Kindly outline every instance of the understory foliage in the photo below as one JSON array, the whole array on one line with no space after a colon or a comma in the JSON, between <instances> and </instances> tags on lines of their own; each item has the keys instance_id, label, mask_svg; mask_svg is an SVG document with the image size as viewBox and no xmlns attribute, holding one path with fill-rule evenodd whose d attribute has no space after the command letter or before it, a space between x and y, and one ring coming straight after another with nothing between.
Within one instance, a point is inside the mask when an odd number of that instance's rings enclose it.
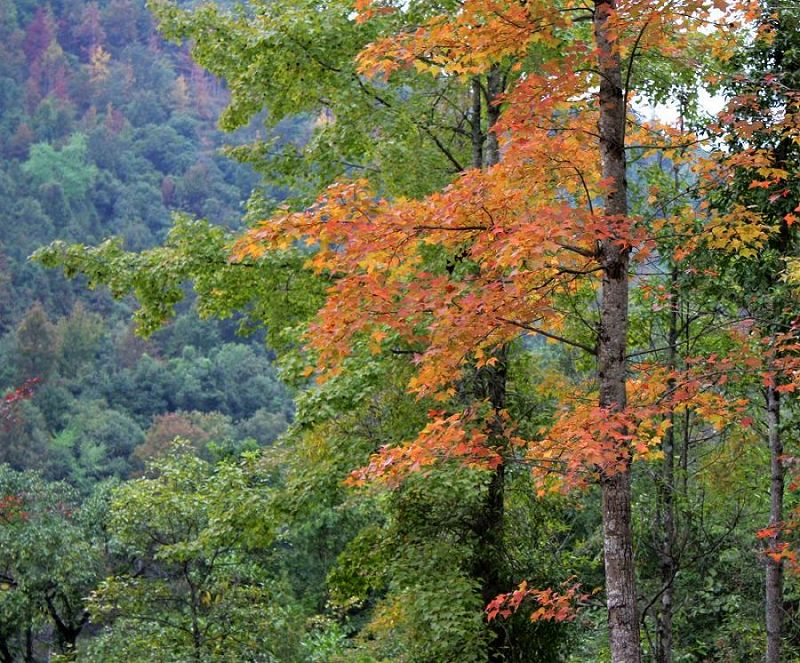
<instances>
[{"instance_id":1,"label":"understory foliage","mask_svg":"<svg viewBox=\"0 0 800 663\"><path fill-rule=\"evenodd\" d=\"M800 377L797 294L798 144L798 16L791 4L767 1L565 2L348 0L189 4L152 0L157 26L194 74L175 78L162 118L138 121L144 102L116 115L112 96L102 123L86 109L85 128L27 140L20 111L3 149L65 237L35 252L35 262L84 280L101 305L59 311L33 302L4 344L8 413L2 424L0 494L1 659L189 661L465 662L603 661L624 662L787 660L798 655L794 399ZM98 159L128 155L120 148L92 152L93 140L114 135L129 141L163 174L157 199L175 216L150 239L135 225L101 225L100 181L146 183ZM70 59L59 46L53 12L4 1L25 59L29 108L70 101ZM119 80L109 70L126 63L100 4L88 3L78 19L60 18L88 93ZM219 182L180 158L194 145L211 145L217 134L201 123L218 111L224 130L245 130L227 154L254 169L245 172L208 153L200 160L250 190L242 230ZM136 332L121 321L133 296ZM73 232L76 223L97 218L92 233ZM716 118L706 106L711 95L725 106Z\"/></svg>"}]
</instances>

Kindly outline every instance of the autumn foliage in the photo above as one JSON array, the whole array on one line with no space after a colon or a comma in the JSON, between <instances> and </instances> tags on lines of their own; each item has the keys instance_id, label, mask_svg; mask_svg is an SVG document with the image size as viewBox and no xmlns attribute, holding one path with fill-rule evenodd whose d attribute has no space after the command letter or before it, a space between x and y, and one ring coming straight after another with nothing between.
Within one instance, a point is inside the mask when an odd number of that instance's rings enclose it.
<instances>
[{"instance_id":1,"label":"autumn foliage","mask_svg":"<svg viewBox=\"0 0 800 663\"><path fill-rule=\"evenodd\" d=\"M381 449L350 482L384 481L394 486L405 474L451 458L492 468L506 461L486 423L474 410L459 410L454 397L466 367L491 364L495 350L527 333L562 342L592 355L598 352L595 339L574 338L570 301L582 293L597 292L606 266L599 248L604 243L633 258L634 269L652 256L661 234L682 226L692 234L675 251L678 260L703 246L746 252L758 250L770 232L759 212L741 206L713 216L689 207L655 224L640 216L608 213L599 201L613 199L619 182L604 177L596 146L603 108L595 90L599 57L622 61L628 148L662 152L677 162L690 158L686 150L699 139L692 134L637 118L629 105L643 76L635 71L635 58L679 60L679 66L694 67L706 56L731 52L741 26L757 17L759 4L702 1L595 3L595 14L603 19L609 53L599 55L592 35L580 26L593 15L588 9L562 9L552 3L467 0L456 13L437 15L407 31L376 40L358 56L362 75L387 79L408 67L437 76L475 76L510 62L508 91L494 102L503 112L493 130L501 145L502 162L485 170L472 169L458 176L445 190L420 200L383 198L364 181L345 181L331 187L307 211L279 213L249 231L234 249L235 260L259 259L266 251L301 244L311 247L307 267L335 280L306 340L318 362L306 371L322 381L339 372L355 347L412 353L417 370L408 387L420 397L432 397L443 404L416 438L401 446ZM532 440L507 433L510 448L522 449L542 492L580 487L629 471L631 461L657 458L670 413L689 409L721 429L742 413L745 402L726 400L720 390L729 369L719 358L708 357L689 362L683 371L646 364L631 365L628 406L598 406L594 378L562 398L554 422ZM718 186L746 157L713 155L698 167L704 184ZM752 185L773 187L787 175L757 153L746 158L761 178ZM391 3L357 2L360 21L376 20L393 10ZM542 594L539 599L548 616L565 618L564 604ZM430 257L438 252L457 257L458 269L438 269ZM698 40L697 25L715 26Z\"/></svg>"},{"instance_id":2,"label":"autumn foliage","mask_svg":"<svg viewBox=\"0 0 800 663\"><path fill-rule=\"evenodd\" d=\"M503 162L487 171L470 170L457 178L447 189L422 200L382 200L363 180L333 185L310 210L278 214L250 231L234 250L238 260L258 258L269 248L279 248L302 242L314 248L307 267L336 276L325 305L307 337L319 361L313 370L321 381L337 371L360 338L376 352L398 346L413 352L418 371L408 387L418 394L448 401L466 364L492 362L492 350L528 332L562 340L568 316L562 302L583 288L597 288L598 259L595 243L609 236L643 262L655 246L652 230L640 218L608 216L595 203L611 185L601 178L598 159L592 150L598 120L596 99L586 93L593 85L592 44L569 36L575 17L543 3L466 2L459 14L438 16L414 31L375 42L359 58L364 74L389 76L398 68L413 66L439 74L477 73L505 58L518 58L535 44L544 52L557 45L567 54L539 62L535 72L528 72L501 101L504 112L495 130L502 142ZM641 455L658 446L657 419L676 399L653 391L665 389L666 377L657 378L640 366L650 391L622 415L564 402L564 416L537 445L545 462L556 455L570 467L588 466L614 473L614 457L631 452ZM703 2L658 5L628 2L612 16L612 27L624 58L637 48L673 55L689 47L690 33L685 30L690 21L701 21L712 7ZM434 449L473 458L481 437L463 432L464 413L451 413L435 420L409 448L387 451L386 467L398 465L402 456L412 468L425 465ZM425 257L429 247L460 256L468 267L459 276L433 269ZM673 153L685 145L673 136L662 137L631 119L631 142L658 140L660 148ZM371 3L358 3L363 20L390 7ZM729 39L737 24L731 23L715 39ZM702 394L695 381L686 379L690 392ZM710 224L711 235L717 237L720 222ZM589 345L572 339L573 344L593 353ZM680 394L691 405L688 391Z\"/></svg>"}]
</instances>

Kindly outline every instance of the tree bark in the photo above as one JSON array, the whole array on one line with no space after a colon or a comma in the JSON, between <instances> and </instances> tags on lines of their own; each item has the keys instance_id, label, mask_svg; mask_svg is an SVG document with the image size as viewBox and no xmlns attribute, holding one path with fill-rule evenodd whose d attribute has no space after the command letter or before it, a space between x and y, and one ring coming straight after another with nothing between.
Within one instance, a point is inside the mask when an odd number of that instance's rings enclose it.
<instances>
[{"instance_id":1,"label":"tree bark","mask_svg":"<svg viewBox=\"0 0 800 663\"><path fill-rule=\"evenodd\" d=\"M675 435L674 427L676 422L675 412L670 412L670 426L665 433L662 449L664 455L659 485L661 538L659 560L662 591L659 608L656 619L656 663L673 663L672 651L673 633L672 628L675 567L674 545L676 529L675 514ZM677 288L678 274L677 268L673 267L671 277L671 286L670 317L667 344L668 348L668 365L671 370L676 367L677 351L679 304ZM674 379L669 379L668 390L674 389L675 383Z\"/></svg>"},{"instance_id":2,"label":"tree bark","mask_svg":"<svg viewBox=\"0 0 800 663\"><path fill-rule=\"evenodd\" d=\"M631 522L631 481L629 448L619 448L618 467L606 473L601 480L607 604L610 646L613 663L640 663L641 657ZM620 56L609 30L609 18L616 10L616 0L595 0L594 29L600 82L599 97L599 143L602 175L609 187L605 196L605 214L616 221L628 215L625 145L626 102L623 88ZM598 375L601 407L613 411L623 411L627 405L626 382L626 362L628 319L628 279L629 251L621 246L617 237L613 236L598 242L600 265L602 269L602 288L598 345Z\"/></svg>"},{"instance_id":3,"label":"tree bark","mask_svg":"<svg viewBox=\"0 0 800 663\"><path fill-rule=\"evenodd\" d=\"M783 461L783 445L780 427L780 394L775 386L767 386L766 401L770 463L770 517L769 527L775 528L775 534L767 540L768 548L776 549L780 546L782 537L781 529L783 524L785 472ZM766 663L780 663L782 654L783 620L784 615L783 602L784 568L782 559L777 560L767 555L765 585L765 610L767 637ZM786 220L782 217L776 245L783 267L792 247L792 233ZM783 137L774 150L774 160L778 168L790 168L789 161L794 142L788 137ZM790 59L784 45L778 45L774 53L776 71L791 71L797 64L796 57ZM796 99L787 98L785 112L790 115L798 111ZM782 12L778 12L779 31L793 28L787 26ZM771 275L769 286L774 288L776 275ZM780 304L774 307L780 312Z\"/></svg>"},{"instance_id":4,"label":"tree bark","mask_svg":"<svg viewBox=\"0 0 800 663\"><path fill-rule=\"evenodd\" d=\"M183 575L189 589L189 604L191 620L191 633L192 637L194 658L198 661L203 661L203 635L200 626L200 621L199 616L200 606L198 589L192 579L188 561L183 563Z\"/></svg>"},{"instance_id":5,"label":"tree bark","mask_svg":"<svg viewBox=\"0 0 800 663\"><path fill-rule=\"evenodd\" d=\"M492 130L499 118L500 114L500 107L495 103L499 96L503 93L505 85L505 79L498 65L493 65L487 76L486 91L486 105L487 123L485 157L485 167L489 168L499 163L500 159L499 140L497 134Z\"/></svg>"},{"instance_id":6,"label":"tree bark","mask_svg":"<svg viewBox=\"0 0 800 663\"><path fill-rule=\"evenodd\" d=\"M774 386L769 386L766 393L767 409L768 440L770 455L771 473L770 496L770 516L769 527L776 529L775 534L767 539L768 549L776 549L780 544L780 529L783 519L784 477L782 438L780 432L780 395ZM765 603L766 615L767 644L766 659L767 663L780 663L782 650L783 606L783 561L766 556L766 599Z\"/></svg>"},{"instance_id":7,"label":"tree bark","mask_svg":"<svg viewBox=\"0 0 800 663\"><path fill-rule=\"evenodd\" d=\"M475 567L475 575L481 579L481 592L484 606L508 589L508 581L503 565L504 531L505 464L501 463L492 473L483 507L475 528L478 540L478 551ZM507 364L506 359L507 352L504 346L493 355L498 359L498 364L478 369L475 394L479 399L488 399L495 413L495 420L490 431L490 443L497 452L504 456L506 452L499 411L506 407ZM492 635L488 649L488 662L505 660L504 651L506 647L507 631L495 622L490 625Z\"/></svg>"},{"instance_id":8,"label":"tree bark","mask_svg":"<svg viewBox=\"0 0 800 663\"><path fill-rule=\"evenodd\" d=\"M480 170L483 166L483 149L484 135L482 129L482 92L480 78L476 76L472 79L470 91L471 97L470 119L471 127L472 159L472 167Z\"/></svg>"},{"instance_id":9,"label":"tree bark","mask_svg":"<svg viewBox=\"0 0 800 663\"><path fill-rule=\"evenodd\" d=\"M509 588L502 562L504 542L504 528L505 466L502 462L493 472L489 484L482 514L477 529L479 554L476 565L476 574L481 580L481 593L485 605ZM488 399L496 416L490 434L490 444L502 457L506 455L500 411L506 408L507 382L507 347L502 346L492 354L498 362L493 366L488 365L477 370L475 396L479 399ZM473 137L481 140L482 162L479 166L485 169L496 165L500 159L499 145L496 134L492 130L501 112L494 102L503 90L504 81L498 67L494 66L487 75L486 86L486 106L487 128L476 133L473 125ZM503 661L507 632L495 622L492 626L493 636L488 649L488 661ZM480 130L481 86L479 80L473 90L473 109L477 110ZM473 143L473 156L478 157Z\"/></svg>"}]
</instances>

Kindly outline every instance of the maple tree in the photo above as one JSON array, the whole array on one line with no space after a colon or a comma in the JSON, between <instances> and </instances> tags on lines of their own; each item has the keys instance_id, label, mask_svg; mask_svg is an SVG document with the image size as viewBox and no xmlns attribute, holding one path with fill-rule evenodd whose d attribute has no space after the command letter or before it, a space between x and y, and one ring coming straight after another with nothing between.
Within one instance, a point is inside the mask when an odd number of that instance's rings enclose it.
<instances>
[{"instance_id":1,"label":"maple tree","mask_svg":"<svg viewBox=\"0 0 800 663\"><path fill-rule=\"evenodd\" d=\"M576 15L547 3L466 2L457 13L435 17L417 29L374 42L360 54L361 71L376 77L411 65L438 75L474 75L541 45L536 73L528 72L502 99L504 110L494 130L502 139L503 160L485 172L470 170L443 191L421 200L379 200L364 181L335 185L307 212L278 214L246 235L238 250L239 256L259 257L269 245L285 247L298 240L320 245L309 263L314 269L338 275L308 339L320 357L316 368L322 380L339 370L353 340L365 334L380 346L387 338L403 341L415 354L419 370L409 387L420 395L432 395L446 404L455 394L454 384L472 356L479 366L497 362L491 353L526 330L579 346L597 357L597 408L568 407L547 438L530 446L531 458L567 458L567 482L580 483L588 475L600 481L604 497L606 581L613 660L636 661L640 655L630 518L630 462L649 448L641 434L652 414L627 403L628 272L632 252L640 259L650 250L643 227L628 215L625 147L649 135L627 126L634 62L639 53L674 55L691 44L685 25L710 19L712 6L698 2L665 4L596 2L592 8L575 8ZM388 467L416 469L443 455L490 466L502 463L473 411L439 415L406 447L386 450L359 478L384 476ZM565 316L557 307L558 294L575 292L586 279L600 286L598 333L590 345L561 335ZM464 252L470 270L461 278L430 270L423 259L426 244ZM388 4L366 2L358 4L363 21L393 10ZM580 29L581 20L592 21L591 33Z\"/></svg>"}]
</instances>

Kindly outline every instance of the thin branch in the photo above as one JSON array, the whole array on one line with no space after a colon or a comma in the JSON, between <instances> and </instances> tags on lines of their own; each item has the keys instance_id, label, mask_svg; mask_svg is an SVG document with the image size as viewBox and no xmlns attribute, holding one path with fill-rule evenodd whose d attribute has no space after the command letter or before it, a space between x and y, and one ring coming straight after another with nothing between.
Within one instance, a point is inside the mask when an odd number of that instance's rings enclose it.
<instances>
[{"instance_id":1,"label":"thin branch","mask_svg":"<svg viewBox=\"0 0 800 663\"><path fill-rule=\"evenodd\" d=\"M634 43L629 57L624 88L624 102L625 108L627 108L630 88L630 82L632 75L634 59L640 43L650 23L650 18L645 22L638 34Z\"/></svg>"},{"instance_id":2,"label":"thin branch","mask_svg":"<svg viewBox=\"0 0 800 663\"><path fill-rule=\"evenodd\" d=\"M589 189L586 181L581 171L577 166L572 166L579 178L583 188L586 195L586 198L590 213L594 216L594 209Z\"/></svg>"},{"instance_id":3,"label":"thin branch","mask_svg":"<svg viewBox=\"0 0 800 663\"><path fill-rule=\"evenodd\" d=\"M413 228L417 231L421 230L444 231L485 231L489 229L488 227L479 225L473 226L440 226L418 225Z\"/></svg>"},{"instance_id":4,"label":"thin branch","mask_svg":"<svg viewBox=\"0 0 800 663\"><path fill-rule=\"evenodd\" d=\"M564 249L590 259L597 259L597 253L580 247L562 242L557 242L557 245Z\"/></svg>"},{"instance_id":5,"label":"thin branch","mask_svg":"<svg viewBox=\"0 0 800 663\"><path fill-rule=\"evenodd\" d=\"M596 349L577 341L565 338L560 336L526 324L521 322L503 318L497 318L501 321L521 328L531 332L571 346L582 350L593 356L597 355Z\"/></svg>"}]
</instances>

